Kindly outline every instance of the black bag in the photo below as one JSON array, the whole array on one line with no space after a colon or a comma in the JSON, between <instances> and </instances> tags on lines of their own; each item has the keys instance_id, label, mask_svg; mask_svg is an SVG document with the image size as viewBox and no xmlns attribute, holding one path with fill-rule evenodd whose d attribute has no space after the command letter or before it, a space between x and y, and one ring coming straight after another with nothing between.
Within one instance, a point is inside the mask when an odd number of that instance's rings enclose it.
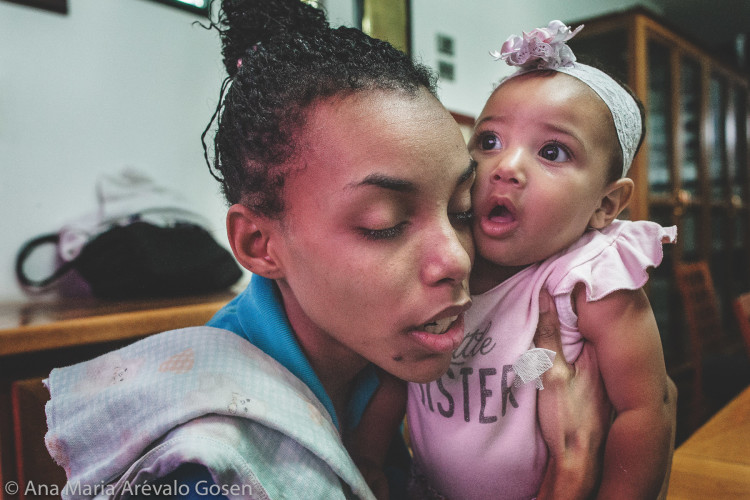
<instances>
[{"instance_id":1,"label":"black bag","mask_svg":"<svg viewBox=\"0 0 750 500\"><path fill-rule=\"evenodd\" d=\"M17 256L16 265L16 274L20 284L33 289L43 288L53 283L72 270L76 270L89 286L94 296L115 299L177 296L218 291L225 289L237 282L242 274L232 254L218 244L203 227L188 222L162 227L141 220L124 225L115 225L87 242L76 258L63 264L48 278L36 280L29 278L24 271L24 263L33 250L44 244L57 244L60 237L57 233L38 237L26 243Z\"/></svg>"}]
</instances>

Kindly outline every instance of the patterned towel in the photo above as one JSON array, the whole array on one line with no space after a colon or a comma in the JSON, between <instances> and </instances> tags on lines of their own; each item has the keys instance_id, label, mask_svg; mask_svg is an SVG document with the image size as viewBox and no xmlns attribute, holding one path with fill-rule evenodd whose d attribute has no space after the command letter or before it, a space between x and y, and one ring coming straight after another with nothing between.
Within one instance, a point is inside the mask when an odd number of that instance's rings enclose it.
<instances>
[{"instance_id":1,"label":"patterned towel","mask_svg":"<svg viewBox=\"0 0 750 500\"><path fill-rule=\"evenodd\" d=\"M307 386L272 358L232 332L209 327L197 327L164 332L90 361L52 371L46 382L52 396L46 407L49 430L45 439L50 454L65 470L69 480L62 498L113 497L134 485L166 475L184 461L196 461L209 467L216 482L249 481L257 485L253 497L287 498L297 488L303 498L373 497L344 448L329 415ZM342 481L352 490L343 494ZM117 483L117 491L103 487Z\"/></svg>"}]
</instances>

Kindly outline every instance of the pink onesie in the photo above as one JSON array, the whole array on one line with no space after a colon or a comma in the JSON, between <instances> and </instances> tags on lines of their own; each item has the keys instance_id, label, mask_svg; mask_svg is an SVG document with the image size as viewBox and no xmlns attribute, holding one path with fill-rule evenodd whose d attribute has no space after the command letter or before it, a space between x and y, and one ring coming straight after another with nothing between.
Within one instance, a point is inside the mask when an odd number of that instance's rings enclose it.
<instances>
[{"instance_id":1,"label":"pink onesie","mask_svg":"<svg viewBox=\"0 0 750 500\"><path fill-rule=\"evenodd\" d=\"M514 386L515 374L512 365L533 346L533 337L538 319L538 295L543 286L554 296L560 319L564 354L569 361L575 360L581 351L583 339L577 329L577 319L573 311L570 296L577 282L585 284L587 301L594 301L620 289L640 289L648 279L647 268L660 265L663 256L662 243L675 241L676 227L665 228L653 222L616 220L602 231L589 230L572 246L542 262L530 266L483 294L476 296L465 320L466 337L454 354L450 369L436 382L425 384L409 384L408 419L416 471L422 484L429 484L429 490L451 499L484 499L488 498L527 499L536 496L546 464L547 450L538 427L536 412L536 387L534 381Z\"/></svg>"}]
</instances>

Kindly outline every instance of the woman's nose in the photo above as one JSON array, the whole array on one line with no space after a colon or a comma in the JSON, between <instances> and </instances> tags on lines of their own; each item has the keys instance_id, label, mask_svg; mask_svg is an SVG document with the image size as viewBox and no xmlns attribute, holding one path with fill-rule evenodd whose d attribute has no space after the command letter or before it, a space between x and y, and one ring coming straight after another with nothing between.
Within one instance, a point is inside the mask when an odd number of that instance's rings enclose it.
<instances>
[{"instance_id":1,"label":"woman's nose","mask_svg":"<svg viewBox=\"0 0 750 500\"><path fill-rule=\"evenodd\" d=\"M491 173L491 181L494 183L507 183L514 186L523 186L526 182L526 174L524 166L525 157L524 151L520 149L506 151L505 154L499 156L495 167Z\"/></svg>"},{"instance_id":2,"label":"woman's nose","mask_svg":"<svg viewBox=\"0 0 750 500\"><path fill-rule=\"evenodd\" d=\"M427 238L424 242L425 259L422 268L422 278L426 284L435 285L444 283L459 284L468 278L471 268L471 254L473 250L470 234L467 230L464 238L448 221L447 226L435 232L433 237Z\"/></svg>"}]
</instances>

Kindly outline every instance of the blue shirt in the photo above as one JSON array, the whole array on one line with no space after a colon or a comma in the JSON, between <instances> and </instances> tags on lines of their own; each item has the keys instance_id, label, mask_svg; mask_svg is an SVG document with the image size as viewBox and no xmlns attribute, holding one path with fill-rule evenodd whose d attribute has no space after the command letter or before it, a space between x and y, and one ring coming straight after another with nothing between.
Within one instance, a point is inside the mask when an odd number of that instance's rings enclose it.
<instances>
[{"instance_id":1,"label":"blue shirt","mask_svg":"<svg viewBox=\"0 0 750 500\"><path fill-rule=\"evenodd\" d=\"M254 274L250 283L246 289L217 313L206 325L229 330L241 336L276 360L306 384L328 411L335 425L341 430L341 425L335 411L331 400L302 350L290 326L274 281ZM379 385L379 381L372 364L359 377L344 419L344 430L356 427L367 404Z\"/></svg>"}]
</instances>

